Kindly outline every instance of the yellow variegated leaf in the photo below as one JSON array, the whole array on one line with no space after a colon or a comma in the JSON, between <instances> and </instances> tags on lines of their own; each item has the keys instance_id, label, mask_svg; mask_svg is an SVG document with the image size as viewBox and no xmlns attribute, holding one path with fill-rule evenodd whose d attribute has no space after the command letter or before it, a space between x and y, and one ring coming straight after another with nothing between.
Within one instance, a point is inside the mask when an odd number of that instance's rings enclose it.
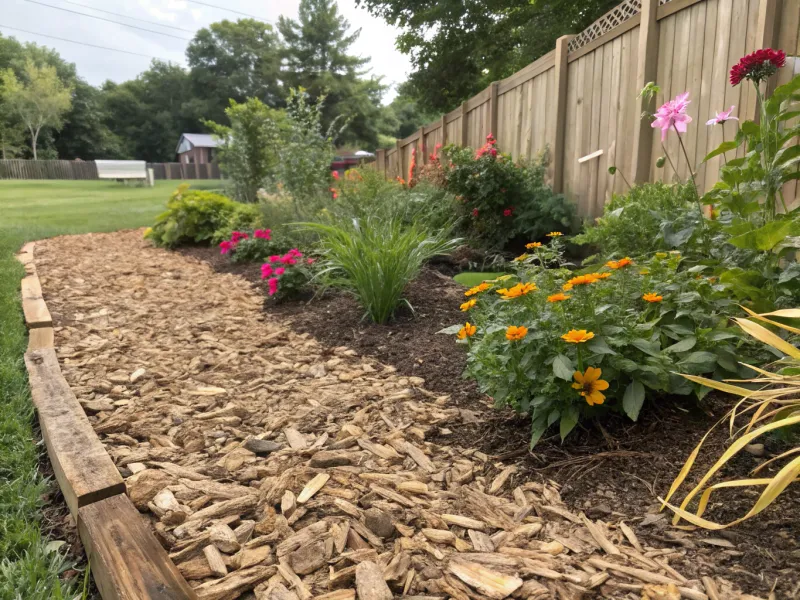
<instances>
[{"instance_id":1,"label":"yellow variegated leaf","mask_svg":"<svg viewBox=\"0 0 800 600\"><path fill-rule=\"evenodd\" d=\"M735 480L718 483L708 487L702 494L698 504L698 508L695 514L699 517L702 517L707 507L711 494L714 490L733 487L742 487L762 485L767 485L773 480L770 478L761 478L757 479L749 479Z\"/></svg>"},{"instance_id":2,"label":"yellow variegated leaf","mask_svg":"<svg viewBox=\"0 0 800 600\"><path fill-rule=\"evenodd\" d=\"M792 326L775 321L771 319L766 318L764 315L756 313L753 311L745 307L741 307L749 314L754 318L758 319L796 334L800 334L800 329Z\"/></svg>"},{"instance_id":3,"label":"yellow variegated leaf","mask_svg":"<svg viewBox=\"0 0 800 600\"><path fill-rule=\"evenodd\" d=\"M703 377L694 375L680 374L685 378L691 381L722 391L736 395L747 397L752 397L755 391L732 385Z\"/></svg>"},{"instance_id":4,"label":"yellow variegated leaf","mask_svg":"<svg viewBox=\"0 0 800 600\"><path fill-rule=\"evenodd\" d=\"M764 327L746 319L734 318L738 325L750 335L784 353L794 358L800 358L800 351L795 347Z\"/></svg>"},{"instance_id":5,"label":"yellow variegated leaf","mask_svg":"<svg viewBox=\"0 0 800 600\"><path fill-rule=\"evenodd\" d=\"M668 506L667 502L677 490L683 482L691 469L695 461L704 442L716 426L722 421L720 420L706 433L692 452L676 478L673 482L664 501L662 501L662 506L660 510L663 510L665 506Z\"/></svg>"},{"instance_id":6,"label":"yellow variegated leaf","mask_svg":"<svg viewBox=\"0 0 800 600\"><path fill-rule=\"evenodd\" d=\"M770 316L782 318L789 318L800 319L800 309L783 309L779 310L765 313L761 313L760 316Z\"/></svg>"},{"instance_id":7,"label":"yellow variegated leaf","mask_svg":"<svg viewBox=\"0 0 800 600\"><path fill-rule=\"evenodd\" d=\"M697 516L692 513L668 503L660 498L658 499L662 502L662 506L664 505L674 512L676 516L672 523L676 524L681 518L692 524L710 530L720 530L725 528L729 525L722 525Z\"/></svg>"},{"instance_id":8,"label":"yellow variegated leaf","mask_svg":"<svg viewBox=\"0 0 800 600\"><path fill-rule=\"evenodd\" d=\"M789 485L795 481L800 473L800 458L799 456L783 467L779 473L775 475L754 506L746 516L748 518L757 514L763 510L773 502L778 495Z\"/></svg>"},{"instance_id":9,"label":"yellow variegated leaf","mask_svg":"<svg viewBox=\"0 0 800 600\"><path fill-rule=\"evenodd\" d=\"M751 472L752 475L756 475L767 466L773 462L780 460L784 458L793 454L800 453L800 445L779 455L771 458L758 466Z\"/></svg>"}]
</instances>

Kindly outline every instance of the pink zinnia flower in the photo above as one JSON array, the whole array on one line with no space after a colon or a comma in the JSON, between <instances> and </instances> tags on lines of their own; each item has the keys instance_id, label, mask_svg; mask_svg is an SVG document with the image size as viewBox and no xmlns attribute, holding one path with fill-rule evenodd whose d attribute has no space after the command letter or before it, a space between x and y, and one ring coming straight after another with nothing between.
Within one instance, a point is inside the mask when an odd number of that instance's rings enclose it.
<instances>
[{"instance_id":1,"label":"pink zinnia flower","mask_svg":"<svg viewBox=\"0 0 800 600\"><path fill-rule=\"evenodd\" d=\"M253 234L255 238L265 239L266 240L270 240L271 238L271 230L269 229L256 229Z\"/></svg>"},{"instance_id":2,"label":"pink zinnia flower","mask_svg":"<svg viewBox=\"0 0 800 600\"><path fill-rule=\"evenodd\" d=\"M739 120L737 117L731 116L731 114L735 108L735 105L730 107L729 111L723 111L717 112L715 117L707 121L707 125L723 124L729 120Z\"/></svg>"},{"instance_id":3,"label":"pink zinnia flower","mask_svg":"<svg viewBox=\"0 0 800 600\"><path fill-rule=\"evenodd\" d=\"M268 294L271 296L277 293L278 289L278 278L274 277L268 280Z\"/></svg>"},{"instance_id":4,"label":"pink zinnia flower","mask_svg":"<svg viewBox=\"0 0 800 600\"><path fill-rule=\"evenodd\" d=\"M338 171L332 171L331 173L332 177L336 180L339 180L340 178Z\"/></svg>"},{"instance_id":5,"label":"pink zinnia flower","mask_svg":"<svg viewBox=\"0 0 800 600\"><path fill-rule=\"evenodd\" d=\"M741 58L739 62L730 69L730 82L732 86L736 86L744 79L749 79L757 84L774 74L778 68L785 66L786 56L785 51L768 48L758 50Z\"/></svg>"},{"instance_id":6,"label":"pink zinnia flower","mask_svg":"<svg viewBox=\"0 0 800 600\"><path fill-rule=\"evenodd\" d=\"M235 244L230 241L224 241L219 244L220 249L220 253L224 255L230 252L235 249Z\"/></svg>"},{"instance_id":7,"label":"pink zinnia flower","mask_svg":"<svg viewBox=\"0 0 800 600\"><path fill-rule=\"evenodd\" d=\"M239 242L240 240L244 239L248 239L249 237L247 233L237 231L233 231L235 232L232 232L232 238L231 240L234 244Z\"/></svg>"},{"instance_id":8,"label":"pink zinnia flower","mask_svg":"<svg viewBox=\"0 0 800 600\"><path fill-rule=\"evenodd\" d=\"M273 275L273 268L270 264L266 263L261 266L261 278L264 279Z\"/></svg>"},{"instance_id":9,"label":"pink zinnia flower","mask_svg":"<svg viewBox=\"0 0 800 600\"><path fill-rule=\"evenodd\" d=\"M503 215L506 217L508 217L512 216L513 212L513 210L512 208L508 208L503 211Z\"/></svg>"},{"instance_id":10,"label":"pink zinnia flower","mask_svg":"<svg viewBox=\"0 0 800 600\"><path fill-rule=\"evenodd\" d=\"M666 139L667 133L670 129L675 128L678 133L685 133L687 130L687 124L691 122L692 118L686 114L686 110L690 102L688 99L689 91L679 95L662 105L655 114L656 118L651 125L652 128L660 128L662 132L661 137L662 144Z\"/></svg>"},{"instance_id":11,"label":"pink zinnia flower","mask_svg":"<svg viewBox=\"0 0 800 600\"><path fill-rule=\"evenodd\" d=\"M273 255L268 258L268 261L271 263L279 262L281 259L281 257L277 255Z\"/></svg>"},{"instance_id":12,"label":"pink zinnia flower","mask_svg":"<svg viewBox=\"0 0 800 600\"><path fill-rule=\"evenodd\" d=\"M274 270L275 275L280 276L284 274L285 272L285 268L283 267L279 267Z\"/></svg>"},{"instance_id":13,"label":"pink zinnia flower","mask_svg":"<svg viewBox=\"0 0 800 600\"><path fill-rule=\"evenodd\" d=\"M478 217L479 213L479 210L476 208L472 210L472 216L474 217Z\"/></svg>"}]
</instances>

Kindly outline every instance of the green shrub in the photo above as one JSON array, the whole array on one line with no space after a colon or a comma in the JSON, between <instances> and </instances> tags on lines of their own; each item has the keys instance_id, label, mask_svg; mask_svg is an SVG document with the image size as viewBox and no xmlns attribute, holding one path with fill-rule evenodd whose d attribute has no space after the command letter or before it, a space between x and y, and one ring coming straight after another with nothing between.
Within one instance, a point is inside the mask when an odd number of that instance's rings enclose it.
<instances>
[{"instance_id":1,"label":"green shrub","mask_svg":"<svg viewBox=\"0 0 800 600\"><path fill-rule=\"evenodd\" d=\"M466 292L467 298L462 308L469 323L448 328L442 332L456 334L468 347L468 373L478 381L482 391L493 397L497 406L510 406L532 418L532 444L551 426L558 424L563 439L582 418L599 416L610 411L623 412L636 421L647 397L662 398L666 394L706 393L673 373L679 371L695 374L712 374L715 378L745 376L753 373L741 366L740 331L727 326L726 314L733 302L719 281L704 276L704 266L681 270L681 254L658 253L635 263L627 258L606 264L598 273L576 274L564 268L562 245L558 238L548 246L531 247L529 256L517 262L518 272L481 285ZM593 376L601 377L605 384L590 383ZM557 268L540 268L543 263Z\"/></svg>"},{"instance_id":2,"label":"green shrub","mask_svg":"<svg viewBox=\"0 0 800 600\"><path fill-rule=\"evenodd\" d=\"M434 153L425 169L426 176L434 181L444 180L446 189L458 198L455 214L459 217L464 232L482 246L491 249L502 249L513 239L539 239L552 230L570 231L574 220L574 207L559 194L555 194L545 181L546 163L545 155L534 161L521 160L515 163L510 156L496 151L494 139L489 135L485 145L478 150L449 146L444 149L444 157Z\"/></svg>"},{"instance_id":3,"label":"green shrub","mask_svg":"<svg viewBox=\"0 0 800 600\"><path fill-rule=\"evenodd\" d=\"M433 256L448 253L457 245L458 240L448 239L443 232L432 236L421 226L414 224L406 226L398 219L385 219L377 217L369 217L362 220L357 219L340 225L331 225L319 223L305 223L307 228L320 236L319 246L322 257L318 276L325 287L332 286L347 290L354 294L363 307L367 315L376 323L385 323L394 313L403 300L402 295L406 287L416 276L424 263Z\"/></svg>"},{"instance_id":4,"label":"green shrub","mask_svg":"<svg viewBox=\"0 0 800 600\"><path fill-rule=\"evenodd\" d=\"M698 212L694 200L694 190L691 184L678 184L670 185L658 182L639 185L623 195L614 195L605 207L603 216L597 218L595 224L587 227L585 231L573 238L573 242L580 245L595 245L605 258L628 256L636 256L675 247L663 238L663 225L673 222L685 212L690 211L693 215Z\"/></svg>"},{"instance_id":5,"label":"green shrub","mask_svg":"<svg viewBox=\"0 0 800 600\"><path fill-rule=\"evenodd\" d=\"M212 239L212 243L217 244L225 240L230 239L234 231L249 231L261 227L262 223L262 213L258 205L249 204L235 203L234 210L227 219L225 225L216 230Z\"/></svg>"},{"instance_id":6,"label":"green shrub","mask_svg":"<svg viewBox=\"0 0 800 600\"><path fill-rule=\"evenodd\" d=\"M206 191L189 189L188 184L182 184L171 196L167 203L167 211L158 216L154 225L146 231L145 237L152 240L156 245L171 248L182 244L195 243L211 243L217 231L226 227L228 222L237 211L239 204L224 196Z\"/></svg>"}]
</instances>

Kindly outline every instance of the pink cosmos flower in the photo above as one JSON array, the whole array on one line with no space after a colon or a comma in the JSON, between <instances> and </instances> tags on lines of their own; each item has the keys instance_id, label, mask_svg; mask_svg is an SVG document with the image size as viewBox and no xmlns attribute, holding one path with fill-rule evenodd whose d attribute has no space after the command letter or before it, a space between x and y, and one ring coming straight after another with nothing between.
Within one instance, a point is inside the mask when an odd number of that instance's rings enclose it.
<instances>
[{"instance_id":1,"label":"pink cosmos flower","mask_svg":"<svg viewBox=\"0 0 800 600\"><path fill-rule=\"evenodd\" d=\"M271 238L271 229L256 229L253 234L255 238L270 240Z\"/></svg>"},{"instance_id":2,"label":"pink cosmos flower","mask_svg":"<svg viewBox=\"0 0 800 600\"><path fill-rule=\"evenodd\" d=\"M717 112L715 117L707 121L707 125L723 124L729 120L740 120L736 117L730 115L736 107L733 104L728 111L723 111Z\"/></svg>"},{"instance_id":3,"label":"pink cosmos flower","mask_svg":"<svg viewBox=\"0 0 800 600\"><path fill-rule=\"evenodd\" d=\"M275 275L280 276L284 274L285 272L285 268L283 267L279 267L274 270Z\"/></svg>"},{"instance_id":4,"label":"pink cosmos flower","mask_svg":"<svg viewBox=\"0 0 800 600\"><path fill-rule=\"evenodd\" d=\"M277 255L271 255L268 259L269 262L272 263L279 262L281 259L281 257Z\"/></svg>"},{"instance_id":5,"label":"pink cosmos flower","mask_svg":"<svg viewBox=\"0 0 800 600\"><path fill-rule=\"evenodd\" d=\"M268 280L268 294L271 296L276 294L278 290L278 278L273 277Z\"/></svg>"},{"instance_id":6,"label":"pink cosmos flower","mask_svg":"<svg viewBox=\"0 0 800 600\"><path fill-rule=\"evenodd\" d=\"M261 266L261 279L265 279L273 275L273 268L270 264L266 263Z\"/></svg>"},{"instance_id":7,"label":"pink cosmos flower","mask_svg":"<svg viewBox=\"0 0 800 600\"><path fill-rule=\"evenodd\" d=\"M235 249L235 243L228 241L224 241L219 244L221 254L227 254Z\"/></svg>"},{"instance_id":8,"label":"pink cosmos flower","mask_svg":"<svg viewBox=\"0 0 800 600\"><path fill-rule=\"evenodd\" d=\"M690 102L688 99L689 91L677 96L660 107L655 114L656 118L651 125L652 128L660 128L662 132L661 137L662 144L666 139L667 133L670 129L674 128L679 134L687 132L687 124L691 122L692 118L686 114L686 110Z\"/></svg>"}]
</instances>

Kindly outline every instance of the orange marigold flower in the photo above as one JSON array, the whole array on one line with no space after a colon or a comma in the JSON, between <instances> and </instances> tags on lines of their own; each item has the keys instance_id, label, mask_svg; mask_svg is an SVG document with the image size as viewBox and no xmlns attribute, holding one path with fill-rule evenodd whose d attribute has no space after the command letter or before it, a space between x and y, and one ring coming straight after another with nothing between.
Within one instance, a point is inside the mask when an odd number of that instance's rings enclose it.
<instances>
[{"instance_id":1,"label":"orange marigold flower","mask_svg":"<svg viewBox=\"0 0 800 600\"><path fill-rule=\"evenodd\" d=\"M506 338L510 341L518 341L523 339L527 335L528 331L527 327L521 326L509 326L506 331Z\"/></svg>"},{"instance_id":2,"label":"orange marigold flower","mask_svg":"<svg viewBox=\"0 0 800 600\"><path fill-rule=\"evenodd\" d=\"M472 325L467 321L464 326L459 331L457 334L458 339L462 340L468 337L472 337L476 333L477 329L475 325Z\"/></svg>"},{"instance_id":3,"label":"orange marigold flower","mask_svg":"<svg viewBox=\"0 0 800 600\"><path fill-rule=\"evenodd\" d=\"M537 288L535 284L531 283L519 283L508 289L502 289L497 291L506 299L510 299L520 297L536 290Z\"/></svg>"},{"instance_id":4,"label":"orange marigold flower","mask_svg":"<svg viewBox=\"0 0 800 600\"><path fill-rule=\"evenodd\" d=\"M562 290L567 291L569 291L573 289L573 284L571 283L567 283L562 286Z\"/></svg>"},{"instance_id":5,"label":"orange marigold flower","mask_svg":"<svg viewBox=\"0 0 800 600\"><path fill-rule=\"evenodd\" d=\"M561 336L563 340L569 343L583 343L588 341L594 338L594 333L589 331L585 330L572 330L565 334Z\"/></svg>"},{"instance_id":6,"label":"orange marigold flower","mask_svg":"<svg viewBox=\"0 0 800 600\"><path fill-rule=\"evenodd\" d=\"M525 248L529 249L533 249L538 248L542 246L542 242L533 242L526 244Z\"/></svg>"},{"instance_id":7,"label":"orange marigold flower","mask_svg":"<svg viewBox=\"0 0 800 600\"><path fill-rule=\"evenodd\" d=\"M491 285L483 281L482 283L478 285L473 287L463 294L468 297L490 289Z\"/></svg>"},{"instance_id":8,"label":"orange marigold flower","mask_svg":"<svg viewBox=\"0 0 800 600\"><path fill-rule=\"evenodd\" d=\"M564 301L570 298L571 296L570 295L566 295L562 293L555 293L557 294L550 295L547 297L547 301L552 303Z\"/></svg>"},{"instance_id":9,"label":"orange marigold flower","mask_svg":"<svg viewBox=\"0 0 800 600\"><path fill-rule=\"evenodd\" d=\"M612 269L616 270L630 265L634 263L628 256L617 261L610 261L605 265Z\"/></svg>"},{"instance_id":10,"label":"orange marigold flower","mask_svg":"<svg viewBox=\"0 0 800 600\"><path fill-rule=\"evenodd\" d=\"M461 311L465 312L469 310L475 306L478 300L472 299L460 305L460 307Z\"/></svg>"},{"instance_id":11,"label":"orange marigold flower","mask_svg":"<svg viewBox=\"0 0 800 600\"><path fill-rule=\"evenodd\" d=\"M580 275L568 280L567 285L575 286L580 285L588 285L597 281L599 279L593 274L588 274L584 275Z\"/></svg>"},{"instance_id":12,"label":"orange marigold flower","mask_svg":"<svg viewBox=\"0 0 800 600\"><path fill-rule=\"evenodd\" d=\"M663 296L659 295L655 293L645 293L642 297L644 300L650 303L658 303L663 300Z\"/></svg>"},{"instance_id":13,"label":"orange marigold flower","mask_svg":"<svg viewBox=\"0 0 800 600\"><path fill-rule=\"evenodd\" d=\"M605 395L600 392L609 388L609 383L599 378L602 374L601 369L593 367L588 367L584 374L577 370L573 376L576 382L571 385L575 390L580 390L579 394L584 397L590 406L603 404L605 399Z\"/></svg>"},{"instance_id":14,"label":"orange marigold flower","mask_svg":"<svg viewBox=\"0 0 800 600\"><path fill-rule=\"evenodd\" d=\"M529 257L529 254L525 253L523 253L523 254L515 258L514 261L519 262L523 261Z\"/></svg>"},{"instance_id":15,"label":"orange marigold flower","mask_svg":"<svg viewBox=\"0 0 800 600\"><path fill-rule=\"evenodd\" d=\"M604 272L600 273L592 273L591 275L597 279L598 280L609 278L612 274L609 272Z\"/></svg>"},{"instance_id":16,"label":"orange marigold flower","mask_svg":"<svg viewBox=\"0 0 800 600\"><path fill-rule=\"evenodd\" d=\"M548 232L547 237L553 238L563 236L563 233L558 231L553 231L549 233Z\"/></svg>"}]
</instances>

